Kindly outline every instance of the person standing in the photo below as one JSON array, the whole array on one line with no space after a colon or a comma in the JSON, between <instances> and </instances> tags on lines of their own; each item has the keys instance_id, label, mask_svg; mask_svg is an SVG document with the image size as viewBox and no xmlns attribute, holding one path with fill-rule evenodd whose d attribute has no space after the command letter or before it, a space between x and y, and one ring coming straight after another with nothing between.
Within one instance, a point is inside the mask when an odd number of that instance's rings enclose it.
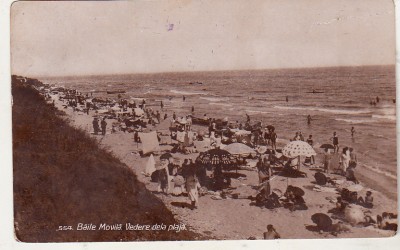
<instances>
[{"instance_id":1,"label":"person standing","mask_svg":"<svg viewBox=\"0 0 400 250\"><path fill-rule=\"evenodd\" d=\"M350 159L349 166L353 166L356 167L358 162L357 157L357 155L353 148L349 148L350 155Z\"/></svg>"},{"instance_id":2,"label":"person standing","mask_svg":"<svg viewBox=\"0 0 400 250\"><path fill-rule=\"evenodd\" d=\"M271 144L271 148L274 150L276 150L276 144L277 134L276 134L274 129L271 129L270 136Z\"/></svg>"},{"instance_id":3,"label":"person standing","mask_svg":"<svg viewBox=\"0 0 400 250\"><path fill-rule=\"evenodd\" d=\"M353 138L354 137L355 129L354 127L351 127L351 137Z\"/></svg>"},{"instance_id":4,"label":"person standing","mask_svg":"<svg viewBox=\"0 0 400 250\"><path fill-rule=\"evenodd\" d=\"M313 142L312 135L309 135L309 137L306 141L312 148L313 146ZM313 154L311 157L311 164L315 164L315 158Z\"/></svg>"},{"instance_id":5,"label":"person standing","mask_svg":"<svg viewBox=\"0 0 400 250\"><path fill-rule=\"evenodd\" d=\"M334 153L338 153L339 151L339 140L337 135L336 132L333 132L333 137L331 137L332 142L334 147Z\"/></svg>"},{"instance_id":6,"label":"person standing","mask_svg":"<svg viewBox=\"0 0 400 250\"><path fill-rule=\"evenodd\" d=\"M269 224L268 226L267 224L267 232L264 232L263 236L265 240L270 239L277 239L281 238L280 234L278 233L277 232L275 228L274 229L273 225Z\"/></svg>"},{"instance_id":7,"label":"person standing","mask_svg":"<svg viewBox=\"0 0 400 250\"><path fill-rule=\"evenodd\" d=\"M308 115L307 118L307 124L310 125L311 123L311 119L312 121L311 115Z\"/></svg>"},{"instance_id":8,"label":"person standing","mask_svg":"<svg viewBox=\"0 0 400 250\"><path fill-rule=\"evenodd\" d=\"M342 153L340 157L340 164L341 168L340 169L343 175L345 175L346 171L349 166L350 160L350 156L348 152L348 148L346 146L344 149L343 147Z\"/></svg>"},{"instance_id":9,"label":"person standing","mask_svg":"<svg viewBox=\"0 0 400 250\"><path fill-rule=\"evenodd\" d=\"M160 106L161 106L161 110L163 110L164 106L163 101L161 101Z\"/></svg>"},{"instance_id":10,"label":"person standing","mask_svg":"<svg viewBox=\"0 0 400 250\"><path fill-rule=\"evenodd\" d=\"M332 156L331 155L328 148L325 148L324 153L323 163L324 165L324 172L327 174L329 174L330 164Z\"/></svg>"},{"instance_id":11,"label":"person standing","mask_svg":"<svg viewBox=\"0 0 400 250\"><path fill-rule=\"evenodd\" d=\"M195 172L193 168L193 166L190 166L191 169L188 174L186 180L186 190L188 194L189 199L191 202L192 209L198 208L199 202L199 194L198 189L201 188L197 177Z\"/></svg>"},{"instance_id":12,"label":"person standing","mask_svg":"<svg viewBox=\"0 0 400 250\"><path fill-rule=\"evenodd\" d=\"M107 118L104 117L101 122L102 135L105 135L106 133L106 128L107 124L105 120Z\"/></svg>"},{"instance_id":13,"label":"person standing","mask_svg":"<svg viewBox=\"0 0 400 250\"><path fill-rule=\"evenodd\" d=\"M287 95L286 97L286 102L290 101L289 100L289 97Z\"/></svg>"},{"instance_id":14,"label":"person standing","mask_svg":"<svg viewBox=\"0 0 400 250\"><path fill-rule=\"evenodd\" d=\"M97 135L100 129L99 128L98 118L96 117L95 117L92 122L94 131L94 134Z\"/></svg>"}]
</instances>

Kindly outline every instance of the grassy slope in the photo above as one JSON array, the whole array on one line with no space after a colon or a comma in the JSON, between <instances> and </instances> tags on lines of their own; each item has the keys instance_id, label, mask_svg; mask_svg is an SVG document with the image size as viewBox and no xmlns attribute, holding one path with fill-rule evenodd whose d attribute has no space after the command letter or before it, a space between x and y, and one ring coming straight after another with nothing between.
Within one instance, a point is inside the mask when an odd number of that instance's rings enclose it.
<instances>
[{"instance_id":1,"label":"grassy slope","mask_svg":"<svg viewBox=\"0 0 400 250\"><path fill-rule=\"evenodd\" d=\"M43 98L29 84L23 84L14 79L12 88L13 100L13 133L14 207L15 219L17 225L16 235L20 241L29 242L104 241L153 240L186 240L197 239L198 235L188 231L178 233L171 231L76 231L56 231L59 226L70 225L76 228L77 223L91 223L96 224L105 223L160 224L172 224L176 223L171 212L150 192L144 186L129 169L110 153L98 147L97 143L83 132L68 125L66 121L60 117L61 113L51 106L46 104Z\"/></svg>"}]
</instances>

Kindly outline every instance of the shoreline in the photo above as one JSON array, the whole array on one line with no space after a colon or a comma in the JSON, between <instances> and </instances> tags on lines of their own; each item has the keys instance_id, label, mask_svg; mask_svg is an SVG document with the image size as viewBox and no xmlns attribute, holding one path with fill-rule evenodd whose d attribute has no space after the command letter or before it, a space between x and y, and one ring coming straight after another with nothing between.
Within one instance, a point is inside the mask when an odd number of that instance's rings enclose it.
<instances>
[{"instance_id":1,"label":"shoreline","mask_svg":"<svg viewBox=\"0 0 400 250\"><path fill-rule=\"evenodd\" d=\"M259 238L265 228L253 218L249 218L247 214L250 214L263 217L280 229L283 232L285 227L289 228L293 226L276 218L278 214L302 221L301 226L298 225L294 228L299 231L286 234L284 238L329 238L335 236L329 235L323 235L313 232L307 232L304 227L305 224L311 225L310 212L328 208L334 206L334 204L323 204L327 202L327 193L317 193L310 190L310 196L310 209L307 211L297 211L293 213L282 210L275 210L261 209L257 207L252 207L246 202L242 200L232 200L216 201L206 196L200 198L200 205L199 209L193 211L170 205L175 202L183 202L187 201L187 197L179 197L167 196L160 194L156 194L173 213L179 221L186 223L191 229L198 233L214 237L217 239L245 239L249 237L254 237ZM148 177L146 177L142 174L147 158L141 158L138 153L141 147L140 144L133 143L133 134L119 132L114 134L107 133L104 137L91 135L99 140L100 145L109 149L118 156L122 162L126 163L137 175L139 180L144 183L149 190L155 192L157 184L150 182ZM374 208L374 214L386 211L397 211L397 195L391 191L384 188L371 188L376 178L368 174L364 175L360 174L360 178L365 187L363 193L366 190L373 190L375 200L379 200ZM213 225L208 225L212 220L220 221L218 215L227 209L237 211L241 209L248 210L248 213L237 215L241 223L240 229L230 223L228 224L235 229L224 227L220 225L217 227ZM89 117L85 114L77 113L68 108L68 114L75 126L82 128L88 133L91 134L91 119L94 111L90 112ZM389 236L387 231L370 229L354 228L355 232L343 233L339 236L344 238L365 237ZM310 188L310 184L313 180L313 172L303 166L302 170L310 176L302 180L295 179L291 180L287 180L294 184L305 187L305 189ZM257 181L256 172L239 171L247 176L247 180L256 183ZM282 189L287 185L285 180L279 180L272 186ZM175 111L182 111L182 107L169 107L168 113ZM195 154L189 155L179 155L178 158L194 158ZM240 186L244 184L240 181L234 180L234 185ZM254 191L249 188L245 191L249 194L254 194ZM170 149L170 146L161 146L161 150L165 150ZM316 202L314 195L320 200L325 200L325 202ZM328 194L329 198L332 199L338 195ZM213 213L212 219L207 211ZM319 156L315 162L320 162ZM224 201L226 206L220 206ZM229 220L224 216L222 216L224 220ZM60 103L55 104L60 108ZM152 129L157 131L157 126ZM197 127L197 129L207 130L202 128ZM248 232L247 235L240 231ZM301 217L296 216L297 212ZM237 235L232 236L236 231ZM233 217L234 213L230 212Z\"/></svg>"}]
</instances>

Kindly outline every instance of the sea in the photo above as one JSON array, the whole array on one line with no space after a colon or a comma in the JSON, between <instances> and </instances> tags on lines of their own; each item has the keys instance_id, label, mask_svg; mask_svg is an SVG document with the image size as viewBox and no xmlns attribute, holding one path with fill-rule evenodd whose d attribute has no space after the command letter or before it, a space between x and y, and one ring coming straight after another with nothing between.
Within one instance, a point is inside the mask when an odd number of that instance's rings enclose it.
<instances>
[{"instance_id":1,"label":"sea","mask_svg":"<svg viewBox=\"0 0 400 250\"><path fill-rule=\"evenodd\" d=\"M342 67L285 69L197 72L82 76L40 78L44 83L76 89L80 92L89 93L89 96L118 99L118 94L107 94L106 90L121 90L126 91L121 97L140 102L144 98L148 106L158 109L162 100L169 116L174 110L179 117L191 113L191 108L194 107L194 115L200 117L206 116L222 119L226 117L231 121L245 123L247 113L253 122L260 121L265 125L274 125L280 143L285 144L300 130L305 138L312 134L316 149L320 144L329 143L334 131L338 134L340 147L351 147L356 150L359 161L363 167L392 179L397 179L396 106L395 102L396 94L395 65L383 66ZM307 115L312 117L311 124L307 124ZM350 136L352 126L355 130L354 137ZM376 105L371 104L375 100Z\"/></svg>"}]
</instances>

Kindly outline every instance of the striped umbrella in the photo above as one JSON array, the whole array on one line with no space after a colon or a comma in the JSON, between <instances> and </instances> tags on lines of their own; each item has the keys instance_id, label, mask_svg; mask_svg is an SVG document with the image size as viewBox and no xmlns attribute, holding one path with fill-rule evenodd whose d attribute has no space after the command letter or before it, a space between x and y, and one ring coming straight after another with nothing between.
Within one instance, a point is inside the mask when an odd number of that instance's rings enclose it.
<instances>
[{"instance_id":1,"label":"striped umbrella","mask_svg":"<svg viewBox=\"0 0 400 250\"><path fill-rule=\"evenodd\" d=\"M199 155L195 161L204 165L213 166L225 166L234 163L234 160L231 154L227 151L219 148L215 148L199 154Z\"/></svg>"},{"instance_id":2,"label":"striped umbrella","mask_svg":"<svg viewBox=\"0 0 400 250\"><path fill-rule=\"evenodd\" d=\"M289 158L293 158L299 156L304 156L309 157L313 155L316 155L316 153L312 147L306 142L302 141L292 141L286 145L282 150L283 155Z\"/></svg>"}]
</instances>

